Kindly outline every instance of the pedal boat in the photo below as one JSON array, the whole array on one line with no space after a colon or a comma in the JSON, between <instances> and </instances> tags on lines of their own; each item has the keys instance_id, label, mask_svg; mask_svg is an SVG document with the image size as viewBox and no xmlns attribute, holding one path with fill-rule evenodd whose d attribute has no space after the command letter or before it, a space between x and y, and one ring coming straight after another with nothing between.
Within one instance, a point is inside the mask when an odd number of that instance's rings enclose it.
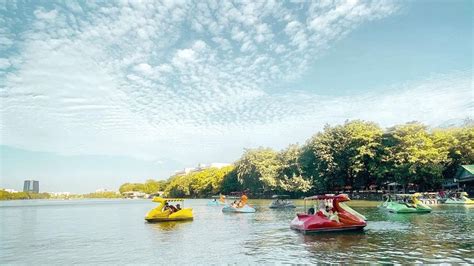
<instances>
[{"instance_id":1,"label":"pedal boat","mask_svg":"<svg viewBox=\"0 0 474 266\"><path fill-rule=\"evenodd\" d=\"M146 214L145 219L148 222L152 223L159 222L178 221L193 220L193 215L192 208L182 208L182 209L172 213L170 210L163 211L166 202L178 202L183 203L185 199L167 199L159 197L155 197L152 201L158 203L157 207L151 210Z\"/></svg>"},{"instance_id":2,"label":"pedal boat","mask_svg":"<svg viewBox=\"0 0 474 266\"><path fill-rule=\"evenodd\" d=\"M291 201L287 199L291 196L287 195L273 195L272 198L275 199L269 206L269 208L273 209L277 209L294 208L296 207L292 201Z\"/></svg>"},{"instance_id":3,"label":"pedal boat","mask_svg":"<svg viewBox=\"0 0 474 266\"><path fill-rule=\"evenodd\" d=\"M236 213L255 213L256 211L255 209L247 204L247 196L243 195L242 196L239 203L238 202L237 206L229 205L224 206L224 207L222 210L222 212Z\"/></svg>"},{"instance_id":4,"label":"pedal boat","mask_svg":"<svg viewBox=\"0 0 474 266\"><path fill-rule=\"evenodd\" d=\"M305 211L306 209L307 201L316 201L316 204L312 203L306 213L297 213L297 215L291 222L290 227L295 230L305 233L311 233L324 232L339 231L362 230L367 224L364 216L342 203L350 200L348 196L344 194L340 194L338 195L320 195L304 198L305 206ZM324 208L326 206L332 207L333 214L326 213ZM314 206L319 206L319 210L314 214Z\"/></svg>"},{"instance_id":5,"label":"pedal boat","mask_svg":"<svg viewBox=\"0 0 474 266\"><path fill-rule=\"evenodd\" d=\"M445 202L447 200L442 198L441 198L438 192L422 192L420 197L418 198L423 204L428 205L438 205Z\"/></svg>"},{"instance_id":6,"label":"pedal boat","mask_svg":"<svg viewBox=\"0 0 474 266\"><path fill-rule=\"evenodd\" d=\"M227 204L225 198L227 198L223 195L220 195L218 200L217 198L216 200L217 196L213 196L214 199L209 201L207 204L207 206L223 206Z\"/></svg>"},{"instance_id":7,"label":"pedal boat","mask_svg":"<svg viewBox=\"0 0 474 266\"><path fill-rule=\"evenodd\" d=\"M474 204L474 200L470 200L472 199L468 198L468 194L465 192L459 192L458 194L453 197L446 199L445 204L452 204L465 205L469 205Z\"/></svg>"},{"instance_id":8,"label":"pedal boat","mask_svg":"<svg viewBox=\"0 0 474 266\"><path fill-rule=\"evenodd\" d=\"M432 211L432 209L421 201L420 202L419 196L420 198L420 193L416 193L414 194L397 194L388 196L386 201L382 203L379 207L393 213L428 213Z\"/></svg>"},{"instance_id":9,"label":"pedal boat","mask_svg":"<svg viewBox=\"0 0 474 266\"><path fill-rule=\"evenodd\" d=\"M229 205L226 205L222 210L222 212L243 213L255 213L256 211L256 210L248 205L244 205L243 207L233 207Z\"/></svg>"}]
</instances>

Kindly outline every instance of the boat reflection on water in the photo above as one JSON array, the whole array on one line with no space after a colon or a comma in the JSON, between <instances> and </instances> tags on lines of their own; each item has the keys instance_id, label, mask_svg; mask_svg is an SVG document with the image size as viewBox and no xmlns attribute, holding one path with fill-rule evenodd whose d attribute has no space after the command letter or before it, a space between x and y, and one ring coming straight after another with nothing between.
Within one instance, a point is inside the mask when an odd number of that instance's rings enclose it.
<instances>
[{"instance_id":1,"label":"boat reflection on water","mask_svg":"<svg viewBox=\"0 0 474 266\"><path fill-rule=\"evenodd\" d=\"M172 231L177 230L188 225L189 224L193 222L191 221L168 221L170 222L153 223L148 225L155 229L162 231Z\"/></svg>"},{"instance_id":2,"label":"boat reflection on water","mask_svg":"<svg viewBox=\"0 0 474 266\"><path fill-rule=\"evenodd\" d=\"M472 209L470 210L474 209L474 204L470 204L472 205L462 205L461 204L460 209L464 209L466 211L470 209Z\"/></svg>"},{"instance_id":3,"label":"boat reflection on water","mask_svg":"<svg viewBox=\"0 0 474 266\"><path fill-rule=\"evenodd\" d=\"M384 218L385 216L386 221L398 222L409 223L415 223L418 221L425 221L426 219L430 219L430 214L428 213L414 213L404 214L394 213L390 213L386 212Z\"/></svg>"},{"instance_id":4,"label":"boat reflection on water","mask_svg":"<svg viewBox=\"0 0 474 266\"><path fill-rule=\"evenodd\" d=\"M302 234L303 241L307 249L312 253L316 254L320 254L324 253L331 256L332 255L340 253L346 253L354 250L354 247L360 246L364 246L368 245L368 234L363 230L358 231L332 232L321 232L317 234Z\"/></svg>"},{"instance_id":5,"label":"boat reflection on water","mask_svg":"<svg viewBox=\"0 0 474 266\"><path fill-rule=\"evenodd\" d=\"M319 232L315 234L302 234L289 228L289 221L295 217L295 212L304 211L304 201L295 201L297 209L277 211L269 209L270 200L252 200L251 204L257 208L257 212L249 215L235 214L224 214L220 209L206 206L207 200L192 199L186 205L192 208L196 216L194 221L148 223L141 219L144 212L154 207L149 201L103 200L76 200L56 202L44 200L36 201L0 201L0 241L1 245L0 260L4 264L52 265L61 263L94 264L148 264L152 261L167 262L171 265L222 264L303 264L307 265L324 264L435 264L474 265L473 244L474 207L470 206L441 204L434 206L431 214L397 214L379 210L376 202L351 201L349 205L367 217L368 224L362 231L328 232ZM22 256L31 253L35 256ZM52 250L58 255L52 256Z\"/></svg>"}]
</instances>

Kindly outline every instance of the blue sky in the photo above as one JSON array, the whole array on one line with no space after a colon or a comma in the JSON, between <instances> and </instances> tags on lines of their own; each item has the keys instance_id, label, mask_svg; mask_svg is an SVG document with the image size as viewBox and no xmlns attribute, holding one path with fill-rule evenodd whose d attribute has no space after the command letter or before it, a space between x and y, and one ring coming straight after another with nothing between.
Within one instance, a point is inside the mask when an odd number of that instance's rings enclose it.
<instances>
[{"instance_id":1,"label":"blue sky","mask_svg":"<svg viewBox=\"0 0 474 266\"><path fill-rule=\"evenodd\" d=\"M0 4L0 157L0 187L20 189L25 178L39 179L43 191L89 192L99 188L116 189L123 182L140 182L150 178L165 179L175 170L200 163L236 161L245 147L268 146L279 150L291 143L303 142L327 123L336 124L349 119L373 120L384 127L415 120L434 126L458 122L473 115L472 1L359 1L269 2L179 1L56 2L52 1L23 2L7 1Z\"/></svg>"}]
</instances>

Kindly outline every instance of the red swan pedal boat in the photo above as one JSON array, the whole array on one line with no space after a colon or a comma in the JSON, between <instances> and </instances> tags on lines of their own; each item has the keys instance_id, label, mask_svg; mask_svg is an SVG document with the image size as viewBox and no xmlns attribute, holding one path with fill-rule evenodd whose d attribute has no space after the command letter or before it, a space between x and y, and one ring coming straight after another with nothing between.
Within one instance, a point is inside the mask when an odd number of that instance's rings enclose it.
<instances>
[{"instance_id":1,"label":"red swan pedal boat","mask_svg":"<svg viewBox=\"0 0 474 266\"><path fill-rule=\"evenodd\" d=\"M290 227L293 229L306 233L332 231L357 230L362 230L367 224L364 216L347 206L344 202L350 200L348 196L344 194L340 194L338 195L319 195L305 198L305 209L307 213L298 213L296 217L292 220ZM310 209L306 210L307 201L311 201ZM313 204L315 200L317 204Z\"/></svg>"}]
</instances>

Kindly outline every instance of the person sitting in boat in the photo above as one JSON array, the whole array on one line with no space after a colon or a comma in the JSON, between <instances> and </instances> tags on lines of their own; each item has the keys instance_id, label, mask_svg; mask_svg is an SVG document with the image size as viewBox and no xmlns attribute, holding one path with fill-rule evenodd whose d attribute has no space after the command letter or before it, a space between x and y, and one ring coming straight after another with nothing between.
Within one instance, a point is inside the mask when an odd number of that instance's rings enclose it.
<instances>
[{"instance_id":1,"label":"person sitting in boat","mask_svg":"<svg viewBox=\"0 0 474 266\"><path fill-rule=\"evenodd\" d=\"M246 195L242 195L238 206L240 208L244 207L246 205L248 198Z\"/></svg>"},{"instance_id":2,"label":"person sitting in boat","mask_svg":"<svg viewBox=\"0 0 474 266\"><path fill-rule=\"evenodd\" d=\"M180 204L177 204L176 207L177 211L181 210L181 208Z\"/></svg>"},{"instance_id":3,"label":"person sitting in boat","mask_svg":"<svg viewBox=\"0 0 474 266\"><path fill-rule=\"evenodd\" d=\"M317 214L318 215L322 217L327 217L327 214L324 202L321 201L319 205L319 208Z\"/></svg>"},{"instance_id":4,"label":"person sitting in boat","mask_svg":"<svg viewBox=\"0 0 474 266\"><path fill-rule=\"evenodd\" d=\"M410 208L415 208L416 206L416 205L413 199L407 199L406 197L406 200L405 205Z\"/></svg>"},{"instance_id":5,"label":"person sitting in boat","mask_svg":"<svg viewBox=\"0 0 474 266\"><path fill-rule=\"evenodd\" d=\"M237 207L239 203L239 201L235 200L234 201L231 205L231 207L236 208L237 208Z\"/></svg>"},{"instance_id":6,"label":"person sitting in boat","mask_svg":"<svg viewBox=\"0 0 474 266\"><path fill-rule=\"evenodd\" d=\"M309 214L307 215L314 215L315 211L315 209L311 207L312 208L309 208L307 213Z\"/></svg>"},{"instance_id":7,"label":"person sitting in boat","mask_svg":"<svg viewBox=\"0 0 474 266\"><path fill-rule=\"evenodd\" d=\"M338 223L340 223L337 211L332 212L332 210L329 218L329 220L333 220L337 222Z\"/></svg>"},{"instance_id":8,"label":"person sitting in boat","mask_svg":"<svg viewBox=\"0 0 474 266\"><path fill-rule=\"evenodd\" d=\"M324 215L328 218L330 218L333 214L333 212L330 206L328 205L326 205L323 214L324 212Z\"/></svg>"},{"instance_id":9,"label":"person sitting in boat","mask_svg":"<svg viewBox=\"0 0 474 266\"><path fill-rule=\"evenodd\" d=\"M439 197L441 198L445 198L446 194L443 190L440 190L438 193Z\"/></svg>"},{"instance_id":10,"label":"person sitting in boat","mask_svg":"<svg viewBox=\"0 0 474 266\"><path fill-rule=\"evenodd\" d=\"M333 220L337 222L338 223L340 223L338 215L338 213L334 208L330 210L329 213L329 220Z\"/></svg>"},{"instance_id":11,"label":"person sitting in boat","mask_svg":"<svg viewBox=\"0 0 474 266\"><path fill-rule=\"evenodd\" d=\"M220 195L219 201L222 203L225 203L225 196L224 195Z\"/></svg>"},{"instance_id":12,"label":"person sitting in boat","mask_svg":"<svg viewBox=\"0 0 474 266\"><path fill-rule=\"evenodd\" d=\"M332 208L328 205L326 205L326 207L324 211L324 215L330 220L333 220L339 223L340 222L339 219L337 211L334 209L330 209Z\"/></svg>"},{"instance_id":13,"label":"person sitting in boat","mask_svg":"<svg viewBox=\"0 0 474 266\"><path fill-rule=\"evenodd\" d=\"M329 205L326 205L326 206L325 210L328 215L329 217L329 215L332 211Z\"/></svg>"},{"instance_id":14,"label":"person sitting in boat","mask_svg":"<svg viewBox=\"0 0 474 266\"><path fill-rule=\"evenodd\" d=\"M175 212L179 210L174 206L172 205L169 205L170 213L174 213Z\"/></svg>"},{"instance_id":15,"label":"person sitting in boat","mask_svg":"<svg viewBox=\"0 0 474 266\"><path fill-rule=\"evenodd\" d=\"M168 210L170 210L169 203L166 201L165 203L162 211L164 212Z\"/></svg>"}]
</instances>

